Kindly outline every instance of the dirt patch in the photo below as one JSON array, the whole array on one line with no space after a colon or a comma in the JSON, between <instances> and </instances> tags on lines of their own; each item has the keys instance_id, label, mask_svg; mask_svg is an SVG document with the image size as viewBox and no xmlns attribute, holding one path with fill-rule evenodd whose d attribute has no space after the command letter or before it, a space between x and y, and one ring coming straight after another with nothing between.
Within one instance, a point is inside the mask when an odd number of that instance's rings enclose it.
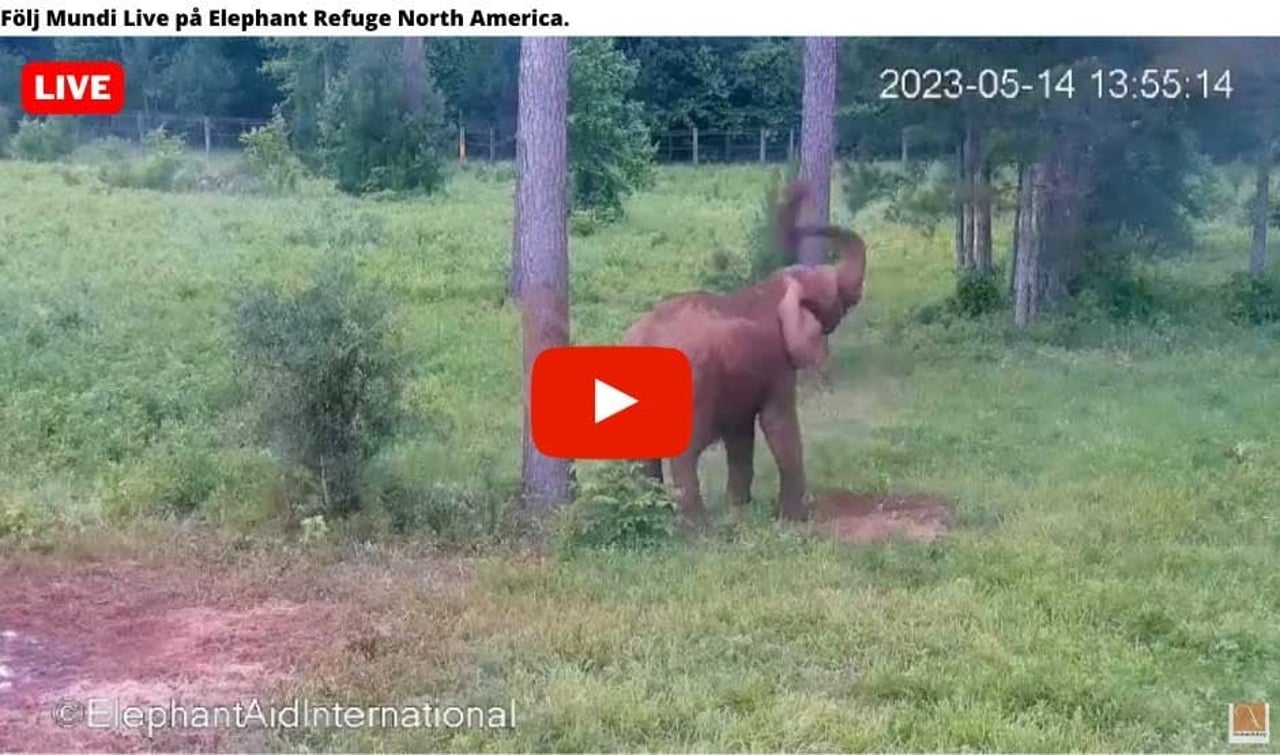
<instances>
[{"instance_id":1,"label":"dirt patch","mask_svg":"<svg viewBox=\"0 0 1280 755\"><path fill-rule=\"evenodd\" d=\"M950 527L954 518L953 503L939 497L916 494L861 494L842 491L829 491L815 494L815 527L841 541L856 542L876 542L896 537L930 543L942 536Z\"/></svg>"},{"instance_id":2,"label":"dirt patch","mask_svg":"<svg viewBox=\"0 0 1280 755\"><path fill-rule=\"evenodd\" d=\"M113 560L88 564L42 563L0 563L0 751L95 751L261 749L255 734L215 727L161 728L148 739L144 726L110 728L104 724L126 706L154 706L164 710L270 702L274 693L324 662L350 652L354 640L376 632L378 581L387 577L387 569L334 567L305 579L264 580L259 573L212 566L147 564ZM86 721L89 707L99 712L92 727Z\"/></svg>"}]
</instances>

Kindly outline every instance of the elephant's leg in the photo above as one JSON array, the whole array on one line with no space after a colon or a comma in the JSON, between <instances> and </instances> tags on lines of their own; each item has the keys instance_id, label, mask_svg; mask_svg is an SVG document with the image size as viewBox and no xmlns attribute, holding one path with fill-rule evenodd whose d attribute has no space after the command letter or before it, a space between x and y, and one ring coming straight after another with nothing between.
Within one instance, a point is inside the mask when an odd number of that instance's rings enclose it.
<instances>
[{"instance_id":1,"label":"elephant's leg","mask_svg":"<svg viewBox=\"0 0 1280 755\"><path fill-rule=\"evenodd\" d=\"M690 442L683 453L670 459L670 470L682 516L688 523L702 523L705 519L705 511L700 491L700 482L698 472L698 465L702 452L716 439L717 434L707 413L701 412L695 414Z\"/></svg>"},{"instance_id":2,"label":"elephant's leg","mask_svg":"<svg viewBox=\"0 0 1280 755\"><path fill-rule=\"evenodd\" d=\"M749 423L744 426L725 433L724 440L728 470L727 491L727 499L731 505L740 506L749 503L753 474L754 436L754 423Z\"/></svg>"},{"instance_id":3,"label":"elephant's leg","mask_svg":"<svg viewBox=\"0 0 1280 755\"><path fill-rule=\"evenodd\" d=\"M777 465L780 479L779 502L779 517L790 520L802 520L807 517L804 504L805 486L802 445L798 420L793 379L768 401L761 412L761 424L762 430Z\"/></svg>"},{"instance_id":4,"label":"elephant's leg","mask_svg":"<svg viewBox=\"0 0 1280 755\"><path fill-rule=\"evenodd\" d=\"M705 520L705 513L700 492L700 482L697 468L701 449L695 452L692 448L679 456L671 459L671 469L673 481L677 489L677 498L683 518L692 523L699 523Z\"/></svg>"},{"instance_id":5,"label":"elephant's leg","mask_svg":"<svg viewBox=\"0 0 1280 755\"><path fill-rule=\"evenodd\" d=\"M644 460L633 460L633 463L638 465L641 473L661 483L663 482L663 472L662 459L646 459Z\"/></svg>"}]
</instances>

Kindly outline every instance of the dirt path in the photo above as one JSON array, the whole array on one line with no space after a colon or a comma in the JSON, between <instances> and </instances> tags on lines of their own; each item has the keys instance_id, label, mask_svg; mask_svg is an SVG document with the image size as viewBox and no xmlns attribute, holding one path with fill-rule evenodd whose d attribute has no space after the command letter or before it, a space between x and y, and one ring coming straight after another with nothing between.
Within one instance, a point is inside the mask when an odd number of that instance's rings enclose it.
<instances>
[{"instance_id":1,"label":"dirt path","mask_svg":"<svg viewBox=\"0 0 1280 755\"><path fill-rule=\"evenodd\" d=\"M944 535L954 520L952 503L938 497L915 494L863 494L839 491L829 491L815 495L815 523L819 530L841 540L853 542L874 542L896 537L926 542L930 542Z\"/></svg>"},{"instance_id":2,"label":"dirt path","mask_svg":"<svg viewBox=\"0 0 1280 755\"><path fill-rule=\"evenodd\" d=\"M165 726L148 732L145 722L123 720L130 716L171 716L175 705L192 713L206 706L229 706L254 700L267 705L276 686L296 679L311 665L349 651L370 628L368 597L379 592L356 574L313 576L309 581L256 579L232 569L180 567L123 561L70 564L39 560L0 564L0 751L70 751L201 750L254 747L255 733L196 723L184 730Z\"/></svg>"},{"instance_id":3,"label":"dirt path","mask_svg":"<svg viewBox=\"0 0 1280 755\"><path fill-rule=\"evenodd\" d=\"M0 560L0 751L95 751L263 749L263 733L211 725L147 727L146 716L172 716L176 706L190 715L217 706L273 702L278 692L332 661L343 667L386 637L429 636L431 645L414 645L414 655L447 654L445 631L423 631L445 611L443 597L459 598L471 575L464 560L368 554L316 560L280 552L254 558L234 553L198 554L170 543L164 555L143 561L116 556L86 560L46 557ZM933 497L829 492L816 495L816 527L846 541L871 542L897 536L929 542L945 533L953 517L950 503Z\"/></svg>"}]
</instances>

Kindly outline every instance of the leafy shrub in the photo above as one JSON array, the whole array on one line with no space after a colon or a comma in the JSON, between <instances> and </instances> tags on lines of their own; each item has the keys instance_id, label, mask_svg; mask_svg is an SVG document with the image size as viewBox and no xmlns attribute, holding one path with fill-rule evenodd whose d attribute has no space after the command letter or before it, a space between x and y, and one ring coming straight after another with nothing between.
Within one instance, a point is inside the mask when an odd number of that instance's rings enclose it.
<instances>
[{"instance_id":1,"label":"leafy shrub","mask_svg":"<svg viewBox=\"0 0 1280 755\"><path fill-rule=\"evenodd\" d=\"M10 149L14 157L21 160L37 162L50 162L59 160L72 154L76 145L74 125L70 118L47 118L40 120L24 117L18 126L17 132L10 139Z\"/></svg>"},{"instance_id":2,"label":"leafy shrub","mask_svg":"<svg viewBox=\"0 0 1280 755\"><path fill-rule=\"evenodd\" d=\"M898 187L893 202L887 209L885 218L893 222L900 222L930 236L936 231L940 220L954 216L955 210L956 184L953 167L946 163L935 162L920 170L919 174L907 176Z\"/></svg>"},{"instance_id":3,"label":"leafy shrub","mask_svg":"<svg viewBox=\"0 0 1280 755\"><path fill-rule=\"evenodd\" d=\"M120 188L148 189L158 191L177 191L190 189L200 184L200 172L193 162L187 159L186 143L181 136L168 134L162 127L146 133L141 156L129 160L120 144L108 145L107 149L120 152L119 156L109 155L99 169L99 178L108 185Z\"/></svg>"},{"instance_id":4,"label":"leafy shrub","mask_svg":"<svg viewBox=\"0 0 1280 755\"><path fill-rule=\"evenodd\" d=\"M1129 235L1122 235L1082 254L1080 268L1071 281L1069 289L1073 296L1079 298L1084 294L1089 305L1095 305L1106 318L1119 321L1148 321L1159 307L1154 282L1138 273L1134 263L1136 254L1133 250L1140 248L1139 240Z\"/></svg>"},{"instance_id":5,"label":"leafy shrub","mask_svg":"<svg viewBox=\"0 0 1280 755\"><path fill-rule=\"evenodd\" d=\"M847 207L851 215L855 215L870 204L880 199L891 197L905 185L907 179L900 173L891 169L886 169L874 164L865 162L849 162L842 165L842 173L844 180L843 190Z\"/></svg>"},{"instance_id":6,"label":"leafy shrub","mask_svg":"<svg viewBox=\"0 0 1280 755\"><path fill-rule=\"evenodd\" d=\"M328 92L319 115L320 150L326 173L334 178L340 191L357 195L386 191L400 192L415 191L433 192L442 186L445 179L445 153L449 136L444 117L444 101L430 76L422 70L424 100L406 108L404 70L398 39L364 39L352 41L348 67L337 77Z\"/></svg>"},{"instance_id":7,"label":"leafy shrub","mask_svg":"<svg viewBox=\"0 0 1280 755\"><path fill-rule=\"evenodd\" d=\"M678 530L678 515L675 501L661 484L640 472L636 465L628 463L604 464L595 474L580 480L575 501L564 511L559 524L557 547L563 556L585 549L644 549L653 547L672 539Z\"/></svg>"},{"instance_id":8,"label":"leafy shrub","mask_svg":"<svg viewBox=\"0 0 1280 755\"><path fill-rule=\"evenodd\" d=\"M250 172L265 182L270 189L278 193L294 191L306 172L306 168L290 147L286 121L277 107L272 119L267 125L255 128L239 137L239 141L245 146L244 158Z\"/></svg>"},{"instance_id":9,"label":"leafy shrub","mask_svg":"<svg viewBox=\"0 0 1280 755\"><path fill-rule=\"evenodd\" d=\"M1280 282L1275 275L1255 276L1243 272L1232 275L1225 285L1222 297L1229 317L1237 323L1259 325L1280 321Z\"/></svg>"},{"instance_id":10,"label":"leafy shrub","mask_svg":"<svg viewBox=\"0 0 1280 755\"><path fill-rule=\"evenodd\" d=\"M642 103L629 98L639 76L639 65L628 61L622 51L615 48L613 40L601 37L574 40L571 54L568 134L573 204L575 211L592 210L601 222L610 222L622 217L622 201L635 190L648 185L652 178L653 155L656 149L644 120Z\"/></svg>"},{"instance_id":11,"label":"leafy shrub","mask_svg":"<svg viewBox=\"0 0 1280 755\"><path fill-rule=\"evenodd\" d=\"M309 489L300 504L308 515L319 512L346 515L360 509L366 500L363 475L368 462L393 436L399 421L398 403L402 382L400 364L390 342L390 299L385 293L358 283L353 262L346 256L326 262L306 289L291 297L270 289L246 293L237 309L240 358L249 366L263 403L265 428L288 460L309 472Z\"/></svg>"},{"instance_id":12,"label":"leafy shrub","mask_svg":"<svg viewBox=\"0 0 1280 755\"><path fill-rule=\"evenodd\" d=\"M978 317L989 312L995 311L1005 306L1005 296L1001 281L1002 277L996 269L983 271L977 268L967 268L960 271L957 277L955 291L950 302L951 309L958 314L967 317Z\"/></svg>"},{"instance_id":13,"label":"leafy shrub","mask_svg":"<svg viewBox=\"0 0 1280 755\"><path fill-rule=\"evenodd\" d=\"M11 539L19 542L28 540L39 534L44 528L43 519L33 506L24 500L7 497L0 497L0 541Z\"/></svg>"}]
</instances>

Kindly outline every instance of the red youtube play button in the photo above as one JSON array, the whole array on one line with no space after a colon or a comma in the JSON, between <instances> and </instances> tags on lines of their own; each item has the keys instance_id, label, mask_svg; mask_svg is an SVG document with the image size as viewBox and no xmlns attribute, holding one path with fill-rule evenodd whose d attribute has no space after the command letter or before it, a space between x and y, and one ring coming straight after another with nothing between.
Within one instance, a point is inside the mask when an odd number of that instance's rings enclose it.
<instances>
[{"instance_id":1,"label":"red youtube play button","mask_svg":"<svg viewBox=\"0 0 1280 755\"><path fill-rule=\"evenodd\" d=\"M676 456L686 449L692 434L693 396L692 368L684 354L676 349L632 346L583 346L549 349L541 353L534 364L531 379L531 428L534 444L546 456L575 459L649 459Z\"/></svg>"}]
</instances>

